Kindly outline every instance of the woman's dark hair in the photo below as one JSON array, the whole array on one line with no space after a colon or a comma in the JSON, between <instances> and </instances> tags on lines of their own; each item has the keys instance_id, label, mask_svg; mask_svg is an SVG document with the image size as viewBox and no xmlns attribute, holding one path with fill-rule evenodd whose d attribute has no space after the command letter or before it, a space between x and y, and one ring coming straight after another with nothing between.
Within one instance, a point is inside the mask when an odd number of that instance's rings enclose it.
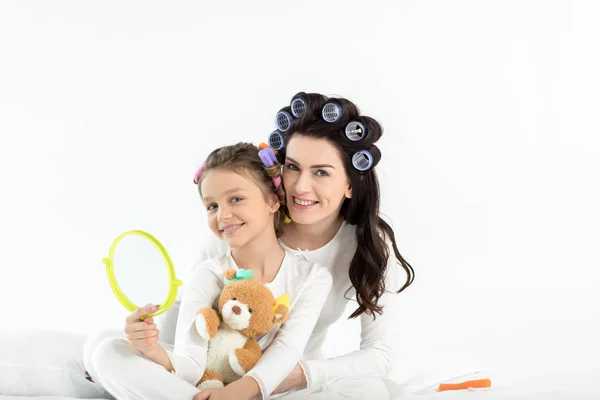
<instances>
[{"instance_id":1,"label":"woman's dark hair","mask_svg":"<svg viewBox=\"0 0 600 400\"><path fill-rule=\"evenodd\" d=\"M382 313L382 307L377 303L385 290L385 277L390 251L386 242L391 242L394 254L400 265L407 273L407 279L403 286L398 289L398 294L412 284L414 277L414 269L401 255L397 246L393 229L379 216L380 194L378 179L374 167L379 160L377 157L369 170L361 172L353 167L352 157L357 151L369 149L379 153L378 149L373 147L382 134L382 128L376 120L367 116L361 116L358 108L349 100L342 98L329 98L320 94L299 92L291 100L300 99L304 102L303 112L297 117L293 117L290 129L283 133L284 147L279 152L278 157L281 163L285 160L285 152L288 142L295 136L299 135L328 140L338 149L342 159L352 187L352 197L344 200L340 212L346 222L355 226L358 246L349 268L349 278L356 291L358 307L349 318L355 318L364 313L373 315ZM352 121L360 121L366 129L367 133L361 141L352 141L345 136L346 126ZM341 111L341 115L338 120L332 123L325 121L323 115L323 107L330 102L336 103ZM290 106L282 109L292 115Z\"/></svg>"},{"instance_id":2,"label":"woman's dark hair","mask_svg":"<svg viewBox=\"0 0 600 400\"><path fill-rule=\"evenodd\" d=\"M266 167L259 156L259 150L254 144L241 142L236 144L222 147L216 149L210 153L204 163L205 167L204 171L200 176L197 184L199 193L202 197L201 188L202 179L208 171L215 169L222 169L231 171L241 174L250 174L253 179L258 183L265 196L275 193L280 203L280 208L276 213L274 219L275 232L277 237L281 236L285 222L286 217L281 207L285 206L285 193L282 184L275 188L273 178L281 176L281 165L277 162L273 164L270 168Z\"/></svg>"}]
</instances>

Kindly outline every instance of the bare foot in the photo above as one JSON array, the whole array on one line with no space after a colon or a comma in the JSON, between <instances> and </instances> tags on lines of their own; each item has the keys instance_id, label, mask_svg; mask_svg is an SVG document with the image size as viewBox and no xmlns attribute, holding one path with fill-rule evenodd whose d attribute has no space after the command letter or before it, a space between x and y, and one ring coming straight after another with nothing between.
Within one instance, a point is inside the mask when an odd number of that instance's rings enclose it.
<instances>
[{"instance_id":1,"label":"bare foot","mask_svg":"<svg viewBox=\"0 0 600 400\"><path fill-rule=\"evenodd\" d=\"M85 376L87 380L93 383L95 383L93 379L86 370L85 372Z\"/></svg>"}]
</instances>

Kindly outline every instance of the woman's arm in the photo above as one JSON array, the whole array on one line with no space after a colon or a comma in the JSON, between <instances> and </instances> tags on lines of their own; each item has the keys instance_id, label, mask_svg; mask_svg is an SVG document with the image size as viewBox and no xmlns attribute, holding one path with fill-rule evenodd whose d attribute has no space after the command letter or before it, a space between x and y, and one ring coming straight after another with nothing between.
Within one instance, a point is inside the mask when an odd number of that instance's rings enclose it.
<instances>
[{"instance_id":1,"label":"woman's arm","mask_svg":"<svg viewBox=\"0 0 600 400\"><path fill-rule=\"evenodd\" d=\"M332 281L330 273L323 267L318 267L313 278L307 281L298 301L290 313L288 320L281 326L274 340L263 353L256 366L247 373L245 377L252 377L258 384L260 391L251 395L262 394L262 398L267 398L296 366L304 350L331 289Z\"/></svg>"},{"instance_id":2,"label":"woman's arm","mask_svg":"<svg viewBox=\"0 0 600 400\"><path fill-rule=\"evenodd\" d=\"M380 299L379 304L384 306L383 315L378 315L374 321L371 315L361 315L361 324L362 328L360 349L345 355L325 360L303 360L299 363L304 371L307 387L319 387L329 381L344 377L360 376L383 377L388 375L393 365L394 349L395 344L401 339L396 328L401 320L400 294L386 292Z\"/></svg>"},{"instance_id":3,"label":"woman's arm","mask_svg":"<svg viewBox=\"0 0 600 400\"><path fill-rule=\"evenodd\" d=\"M402 318L402 296L393 290L401 287L405 280L406 274L404 270L397 265L392 253L388 265L385 284L386 290L377 303L383 307L383 312L374 319L371 315L364 314L360 315L361 323L361 341L359 350L334 358L323 360L304 360L299 363L303 370L308 387L319 387L329 381L344 377L360 376L381 377L387 376L391 371L398 346L401 340L400 322Z\"/></svg>"},{"instance_id":4,"label":"woman's arm","mask_svg":"<svg viewBox=\"0 0 600 400\"><path fill-rule=\"evenodd\" d=\"M207 359L207 342L197 332L195 326L196 311L203 307L212 307L222 290L223 282L220 267L212 261L207 261L197 266L190 279L186 283L179 311L174 348L173 352L166 350L173 367L173 372L184 380L194 385L200 381L206 367Z\"/></svg>"}]
</instances>

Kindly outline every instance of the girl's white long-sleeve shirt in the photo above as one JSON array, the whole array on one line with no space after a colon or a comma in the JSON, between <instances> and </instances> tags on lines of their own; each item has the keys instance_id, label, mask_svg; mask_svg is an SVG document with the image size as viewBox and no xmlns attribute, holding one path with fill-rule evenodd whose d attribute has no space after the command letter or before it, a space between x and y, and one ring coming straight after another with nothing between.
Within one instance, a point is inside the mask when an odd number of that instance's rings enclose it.
<instances>
[{"instance_id":1,"label":"girl's white long-sleeve shirt","mask_svg":"<svg viewBox=\"0 0 600 400\"><path fill-rule=\"evenodd\" d=\"M303 251L282 245L288 252L295 253L326 267L332 275L333 283L331 291L320 314L306 347L300 363L304 370L310 388L320 387L339 378L364 377L387 377L392 367L392 359L397 356L401 339L400 322L402 318L401 296L396 293L406 280L406 272L396 262L390 243L388 245L390 251L385 282L386 291L377 303L383 307L383 313L375 317L365 314L360 315L360 346L356 351L332 358L325 358L323 348L329 328L344 315L346 308L355 309L357 305L355 293L349 278L349 267L358 245L355 226L344 222L331 241L319 249L311 251ZM207 232L202 236L198 255L199 259L207 259L227 250L226 244ZM161 334L172 329L176 322L176 315L172 311L162 322L166 330L161 330ZM286 348L276 347L270 354L269 359L277 360L285 356ZM358 332L349 332L349 337ZM278 369L278 365L274 363L274 369ZM164 341L170 338L161 336ZM280 354L275 357L274 352Z\"/></svg>"},{"instance_id":2,"label":"girl's white long-sleeve shirt","mask_svg":"<svg viewBox=\"0 0 600 400\"><path fill-rule=\"evenodd\" d=\"M293 369L300 360L332 286L332 276L326 268L316 263L286 252L284 259L276 276L272 282L266 284L276 298L285 294L290 295L289 318L282 324L277 324L266 334L256 339L264 352L256 365L247 374L257 381L263 398L267 398ZM231 268L239 270L229 251L203 261L195 267L191 276L185 280L180 305L173 351L167 350L174 368L174 373L195 386L201 378L207 366L207 356L208 342L200 337L195 328L195 317L198 310L203 307L216 307L220 295L225 285L224 272Z\"/></svg>"}]
</instances>

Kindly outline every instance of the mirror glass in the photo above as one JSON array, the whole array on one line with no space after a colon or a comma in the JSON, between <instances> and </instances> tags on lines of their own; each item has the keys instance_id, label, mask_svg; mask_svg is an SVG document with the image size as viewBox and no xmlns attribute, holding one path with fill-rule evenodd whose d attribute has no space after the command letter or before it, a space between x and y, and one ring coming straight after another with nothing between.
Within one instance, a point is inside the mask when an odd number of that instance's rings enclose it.
<instances>
[{"instance_id":1,"label":"mirror glass","mask_svg":"<svg viewBox=\"0 0 600 400\"><path fill-rule=\"evenodd\" d=\"M138 307L142 307L148 304L162 304L168 296L170 288L170 281L168 265L160 251L147 237L132 233L122 237L115 246L112 261L114 275L116 282L125 296Z\"/></svg>"}]
</instances>

